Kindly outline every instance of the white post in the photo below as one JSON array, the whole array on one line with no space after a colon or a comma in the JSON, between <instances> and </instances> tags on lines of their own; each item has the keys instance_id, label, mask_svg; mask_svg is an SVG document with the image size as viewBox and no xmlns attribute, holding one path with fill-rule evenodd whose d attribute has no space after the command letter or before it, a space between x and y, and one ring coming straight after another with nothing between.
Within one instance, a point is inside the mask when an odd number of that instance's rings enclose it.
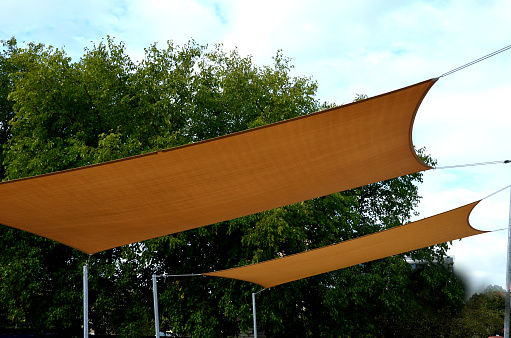
<instances>
[{"instance_id":1,"label":"white post","mask_svg":"<svg viewBox=\"0 0 511 338\"><path fill-rule=\"evenodd\" d=\"M508 234L507 257L506 283L505 311L504 334L504 338L509 338L510 322L510 300L511 278L511 193L510 195L510 204L509 219Z\"/></svg>"},{"instance_id":2,"label":"white post","mask_svg":"<svg viewBox=\"0 0 511 338\"><path fill-rule=\"evenodd\" d=\"M89 337L88 318L88 267L86 263L83 267L83 320L83 330L84 338L88 338Z\"/></svg>"},{"instance_id":3,"label":"white post","mask_svg":"<svg viewBox=\"0 0 511 338\"><path fill-rule=\"evenodd\" d=\"M155 326L155 334L156 338L160 338L159 318L158 307L157 283L157 275L153 274L152 276L153 286L153 296L154 306Z\"/></svg>"},{"instance_id":4,"label":"white post","mask_svg":"<svg viewBox=\"0 0 511 338\"><path fill-rule=\"evenodd\" d=\"M254 330L253 328L254 334L254 338L257 338L257 327L256 310L256 306L255 297L256 293L252 293L253 312L253 322Z\"/></svg>"}]
</instances>

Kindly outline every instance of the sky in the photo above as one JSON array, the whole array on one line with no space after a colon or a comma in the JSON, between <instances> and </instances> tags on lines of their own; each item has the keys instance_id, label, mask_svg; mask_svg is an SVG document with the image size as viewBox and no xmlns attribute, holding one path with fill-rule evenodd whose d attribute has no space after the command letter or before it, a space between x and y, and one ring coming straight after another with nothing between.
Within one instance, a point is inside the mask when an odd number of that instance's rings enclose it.
<instances>
[{"instance_id":1,"label":"sky","mask_svg":"<svg viewBox=\"0 0 511 338\"><path fill-rule=\"evenodd\" d=\"M294 64L293 75L310 77L319 84L317 95L320 100L341 104L351 102L357 94L377 95L433 78L511 44L511 2L507 0L477 1L473 0L387 1L303 1L236 1L90 0L73 1L69 0L2 0L0 4L0 40L15 36L19 42L38 42L64 49L77 62L85 49L108 35L125 43L127 51L135 61L143 58L145 48L156 42L163 48L169 39L181 46L193 39L199 44L211 46L221 43L226 51L236 48L242 56L250 55L256 65L269 65L279 49ZM440 78L425 98L417 114L413 129L413 142L418 147L425 147L440 166L511 160L510 142L511 110L509 103L511 88L511 49L450 75ZM455 259L455 271L464 276L471 292L480 292L486 285L506 285L507 244L510 209L510 188L483 200L469 218L473 227L491 232L454 242L449 252ZM511 184L511 164L500 164L431 170L424 173L424 182L418 190L423 197L419 210L421 219L483 198Z\"/></svg>"}]
</instances>

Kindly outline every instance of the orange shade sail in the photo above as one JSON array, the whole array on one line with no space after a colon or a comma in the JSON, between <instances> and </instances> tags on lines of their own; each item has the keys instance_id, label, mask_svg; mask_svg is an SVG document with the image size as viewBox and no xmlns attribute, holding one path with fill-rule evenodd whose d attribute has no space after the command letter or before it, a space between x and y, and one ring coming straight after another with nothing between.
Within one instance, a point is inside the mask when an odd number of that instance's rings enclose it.
<instances>
[{"instance_id":1,"label":"orange shade sail","mask_svg":"<svg viewBox=\"0 0 511 338\"><path fill-rule=\"evenodd\" d=\"M0 223L52 239L90 254L123 245L224 221L384 180L429 169L416 155L411 140L413 120L423 98L437 79L432 79L402 89L361 101L274 124L193 144L107 163L23 179L0 183Z\"/></svg>"},{"instance_id":2,"label":"orange shade sail","mask_svg":"<svg viewBox=\"0 0 511 338\"><path fill-rule=\"evenodd\" d=\"M456 209L428 218L351 240L289 256L246 266L214 272L206 273L202 275L231 278L255 283L267 288L316 275L356 265L429 246L479 234L484 233L471 227L468 220L471 210L480 202L478 201Z\"/></svg>"}]
</instances>

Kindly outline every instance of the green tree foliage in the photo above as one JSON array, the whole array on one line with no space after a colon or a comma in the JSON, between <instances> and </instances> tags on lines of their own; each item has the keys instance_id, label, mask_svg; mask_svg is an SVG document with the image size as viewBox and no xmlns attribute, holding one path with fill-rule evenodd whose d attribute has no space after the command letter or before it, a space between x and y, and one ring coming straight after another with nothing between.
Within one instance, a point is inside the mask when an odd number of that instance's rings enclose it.
<instances>
[{"instance_id":1,"label":"green tree foliage","mask_svg":"<svg viewBox=\"0 0 511 338\"><path fill-rule=\"evenodd\" d=\"M405 311L397 314L392 314L387 317L388 322L384 332L384 336L403 337L456 337L456 330L455 323L463 306L463 299L465 292L463 281L453 273L452 266L437 262L432 262L413 270L405 277L405 288L401 291L406 293L406 301L402 306Z\"/></svg>"},{"instance_id":2,"label":"green tree foliage","mask_svg":"<svg viewBox=\"0 0 511 338\"><path fill-rule=\"evenodd\" d=\"M12 38L11 40L4 42L4 49L8 50L0 54L0 148L1 151L10 137L10 126L9 121L14 117L13 102L7 98L12 89L12 81L9 75L16 71L10 59L10 55L16 47L16 41ZM0 177L3 178L5 174L3 164L3 150L0 154Z\"/></svg>"},{"instance_id":3,"label":"green tree foliage","mask_svg":"<svg viewBox=\"0 0 511 338\"><path fill-rule=\"evenodd\" d=\"M473 294L464 306L460 316L455 323L455 330L456 334L452 337L480 337L485 338L491 336L502 335L504 326L505 308L505 290L501 287L489 285L481 294Z\"/></svg>"},{"instance_id":4,"label":"green tree foliage","mask_svg":"<svg viewBox=\"0 0 511 338\"><path fill-rule=\"evenodd\" d=\"M308 77L293 77L289 59L277 51L272 65L259 67L236 51L226 52L218 45L211 50L192 41L181 47L169 43L163 48L153 45L146 49L144 60L135 63L126 53L123 44L108 38L84 52L80 60L73 62L63 50L32 43L20 48L14 39L4 42L4 50L0 56L1 170L2 180L9 180L97 163L207 139L310 113L328 107L315 98L317 84ZM0 227L0 305L1 323L40 329L66 329L79 331L81 319L81 269L86 262L90 268L90 327L102 334L140 335L152 333L152 296L150 283L152 273L188 274L230 268L317 248L403 224L409 221L419 200L416 185L422 181L422 174L414 174L197 229L121 247L90 256L51 241L4 226ZM420 317L440 304L445 308L455 307L462 295L448 273L432 268L417 274L404 260L404 254L276 287L258 294L258 320L269 337L374 337L414 328L396 324L401 318ZM234 280L200 277L159 279L161 327L184 336L203 337L234 336L252 326L251 293L260 290L258 286ZM409 253L412 258L431 262L442 259L447 249L447 243ZM440 296L430 297L440 290Z\"/></svg>"}]
</instances>

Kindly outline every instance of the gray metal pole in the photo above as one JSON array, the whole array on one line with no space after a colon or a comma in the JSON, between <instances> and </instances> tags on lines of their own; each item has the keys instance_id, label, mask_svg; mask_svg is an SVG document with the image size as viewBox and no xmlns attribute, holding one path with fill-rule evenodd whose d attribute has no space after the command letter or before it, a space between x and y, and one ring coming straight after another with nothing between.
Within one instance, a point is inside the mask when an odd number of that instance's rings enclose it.
<instances>
[{"instance_id":1,"label":"gray metal pole","mask_svg":"<svg viewBox=\"0 0 511 338\"><path fill-rule=\"evenodd\" d=\"M253 327L254 334L254 338L257 338L257 327L256 310L256 304L255 297L256 293L252 293L253 312L253 321L254 329Z\"/></svg>"},{"instance_id":2,"label":"gray metal pole","mask_svg":"<svg viewBox=\"0 0 511 338\"><path fill-rule=\"evenodd\" d=\"M505 309L504 335L505 338L509 338L510 322L510 305L511 299L510 301L511 278L511 192L510 194L510 202L509 219L508 234L507 257L506 285Z\"/></svg>"},{"instance_id":3,"label":"gray metal pole","mask_svg":"<svg viewBox=\"0 0 511 338\"><path fill-rule=\"evenodd\" d=\"M157 284L157 275L153 274L152 276L153 286L153 295L154 305L155 325L155 335L157 338L161 338L160 337L159 318L158 305Z\"/></svg>"},{"instance_id":4,"label":"gray metal pole","mask_svg":"<svg viewBox=\"0 0 511 338\"><path fill-rule=\"evenodd\" d=\"M83 330L84 338L88 338L89 336L88 319L88 267L86 263L83 267L83 314L84 312L83 319Z\"/></svg>"}]
</instances>

